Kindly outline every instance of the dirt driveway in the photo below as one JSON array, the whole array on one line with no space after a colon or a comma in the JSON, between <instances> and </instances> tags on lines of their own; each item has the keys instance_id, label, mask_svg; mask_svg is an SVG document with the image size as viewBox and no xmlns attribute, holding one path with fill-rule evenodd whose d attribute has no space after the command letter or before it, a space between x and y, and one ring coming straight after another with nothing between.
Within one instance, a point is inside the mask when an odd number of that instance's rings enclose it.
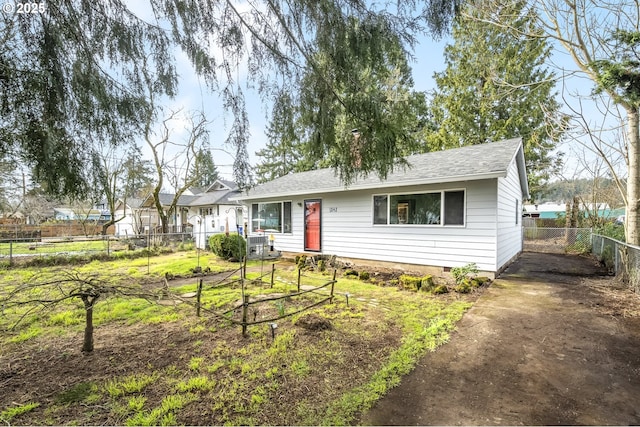
<instances>
[{"instance_id":1,"label":"dirt driveway","mask_svg":"<svg viewBox=\"0 0 640 427\"><path fill-rule=\"evenodd\" d=\"M640 297L626 290L611 290L615 280L607 276L591 258L567 255L524 252L481 297L463 319L447 344L422 359L417 368L359 421L361 425L617 425L640 424Z\"/></svg>"}]
</instances>

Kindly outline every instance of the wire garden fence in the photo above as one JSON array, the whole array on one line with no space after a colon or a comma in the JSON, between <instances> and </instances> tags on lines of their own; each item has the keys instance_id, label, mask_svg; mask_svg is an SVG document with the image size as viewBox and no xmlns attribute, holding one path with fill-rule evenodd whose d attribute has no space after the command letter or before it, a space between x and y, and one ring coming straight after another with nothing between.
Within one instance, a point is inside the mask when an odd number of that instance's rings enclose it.
<instances>
[{"instance_id":1,"label":"wire garden fence","mask_svg":"<svg viewBox=\"0 0 640 427\"><path fill-rule=\"evenodd\" d=\"M592 234L592 253L621 281L628 284L632 288L634 292L640 294L640 247L630 245L608 237L596 234Z\"/></svg>"},{"instance_id":2,"label":"wire garden fence","mask_svg":"<svg viewBox=\"0 0 640 427\"><path fill-rule=\"evenodd\" d=\"M254 292L267 286L273 288L276 282L275 278L276 266L272 263L270 271L252 279L246 279L246 256L239 268L225 273L222 278L206 285L200 278L195 294L188 294L186 298L175 296L171 296L196 307L196 316L200 317L202 313L242 327L242 336L247 336L247 327L261 324L268 323L273 336L277 327L277 321L309 310L326 302L332 303L335 295L335 287L337 270L333 271L332 279L319 284L309 285L302 285L301 281L303 277L298 269L296 291L289 289L285 292L266 295ZM236 301L221 307L207 306L207 298L215 294L218 299ZM295 284L287 281L277 280L287 288ZM165 280L166 295L169 295L169 284ZM195 303L189 300L195 296ZM239 283L240 289L236 288Z\"/></svg>"},{"instance_id":3,"label":"wire garden fence","mask_svg":"<svg viewBox=\"0 0 640 427\"><path fill-rule=\"evenodd\" d=\"M0 240L0 262L8 262L11 266L17 261L31 259L35 257L74 256L84 256L96 254L102 254L111 255L117 253L123 253L160 246L178 248L182 245L192 244L194 240L192 233L177 233L159 234L152 234L134 235L125 237L103 236L75 236L44 238L5 238Z\"/></svg>"},{"instance_id":4,"label":"wire garden fence","mask_svg":"<svg viewBox=\"0 0 640 427\"><path fill-rule=\"evenodd\" d=\"M581 253L588 252L591 248L591 240L592 228L558 228L536 227L523 227L524 246L526 250L538 252L548 252L557 253L576 252Z\"/></svg>"}]
</instances>

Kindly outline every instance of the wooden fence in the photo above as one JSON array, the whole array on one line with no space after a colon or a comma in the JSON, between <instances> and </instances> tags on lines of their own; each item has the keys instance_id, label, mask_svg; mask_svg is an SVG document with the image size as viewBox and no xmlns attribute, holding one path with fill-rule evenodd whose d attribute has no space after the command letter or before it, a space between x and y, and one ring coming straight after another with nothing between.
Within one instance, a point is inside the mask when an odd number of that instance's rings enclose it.
<instances>
[{"instance_id":1,"label":"wooden fence","mask_svg":"<svg viewBox=\"0 0 640 427\"><path fill-rule=\"evenodd\" d=\"M320 285L301 291L301 273L298 269L297 291L280 296L252 299L244 293L244 283L248 281L254 284L269 284L273 288L275 272L275 264L272 264L272 269L258 278L251 280L246 279L246 258L238 269L227 272L226 276L216 283L210 284L208 288L216 288L228 286L240 282L242 286L242 302L222 312L203 308L201 302L202 291L204 284L201 278L198 283L195 298L196 315L200 317L202 311L221 319L242 327L242 335L247 336L247 327L265 323L272 323L305 311L326 302L333 303L337 269L334 270L332 279ZM249 320L249 308L254 305L283 300L290 300L311 293L316 293L328 287L328 293L321 293L323 298L295 311L265 319ZM241 311L241 320L236 320L228 315ZM227 280L239 271L241 275L240 279L232 280ZM270 282L263 282L263 278L270 275ZM169 284L165 282L167 289Z\"/></svg>"},{"instance_id":2,"label":"wooden fence","mask_svg":"<svg viewBox=\"0 0 640 427\"><path fill-rule=\"evenodd\" d=\"M19 240L28 239L39 240L43 238L77 236L93 236L102 234L102 224L88 223L83 226L80 222L72 221L74 222L36 225L16 224L0 224L0 240L21 239ZM115 227L111 225L107 230L107 234L113 235Z\"/></svg>"}]
</instances>

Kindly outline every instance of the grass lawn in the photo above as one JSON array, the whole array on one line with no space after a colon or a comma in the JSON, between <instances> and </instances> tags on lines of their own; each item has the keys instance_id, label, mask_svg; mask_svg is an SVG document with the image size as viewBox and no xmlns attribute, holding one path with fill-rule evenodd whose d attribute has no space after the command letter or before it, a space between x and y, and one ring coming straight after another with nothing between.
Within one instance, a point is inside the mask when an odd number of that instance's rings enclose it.
<instances>
[{"instance_id":1,"label":"grass lawn","mask_svg":"<svg viewBox=\"0 0 640 427\"><path fill-rule=\"evenodd\" d=\"M59 253L92 252L107 251L107 241L100 239L95 240L61 241L25 242L0 243L0 255L9 256L10 251L14 256L22 254L33 255L37 255ZM112 249L122 249L124 245L112 241L110 244Z\"/></svg>"},{"instance_id":2,"label":"grass lawn","mask_svg":"<svg viewBox=\"0 0 640 427\"><path fill-rule=\"evenodd\" d=\"M178 299L164 294L159 302L154 299L111 297L99 300L94 311L95 351L82 355L81 350L85 314L80 301L72 300L47 311L29 313L14 330L8 330L25 311L24 307L3 311L0 320L0 385L0 422L11 424L211 425L272 424L287 425L349 424L411 370L421 355L446 342L452 329L477 295L415 293L338 276L333 303L324 303L308 311L278 320L275 330L267 323L249 326L246 338L228 319L239 319L240 309L221 318L217 313L230 310L242 301L243 292L253 300L286 295L296 290L297 272L292 264L281 262L277 264L275 286L254 284L214 287L213 277L204 277L201 317L196 317L193 297L178 305ZM168 272L176 276L185 275L197 264L214 272L231 270L239 265L220 261L210 254L188 251L150 258L148 266L146 258L90 263L73 268L84 274L108 273L122 280L148 287L147 270L155 281ZM298 297L252 305L248 317L259 321L290 313L324 298L326 294L308 293ZM0 285L5 291L41 273L41 269L0 269ZM178 295L196 291L196 278L172 282L171 294ZM305 271L304 285L318 285L330 279L330 275ZM260 262L249 263L249 279L258 276ZM264 272L270 271L270 264L265 264Z\"/></svg>"}]
</instances>

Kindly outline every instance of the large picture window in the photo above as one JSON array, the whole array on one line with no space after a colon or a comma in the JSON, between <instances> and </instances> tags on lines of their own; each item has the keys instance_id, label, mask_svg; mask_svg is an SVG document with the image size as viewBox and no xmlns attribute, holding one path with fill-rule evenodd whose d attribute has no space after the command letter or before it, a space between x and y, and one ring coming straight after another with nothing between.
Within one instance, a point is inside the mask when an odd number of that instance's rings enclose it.
<instances>
[{"instance_id":1,"label":"large picture window","mask_svg":"<svg viewBox=\"0 0 640 427\"><path fill-rule=\"evenodd\" d=\"M251 228L252 232L266 232L291 233L291 201L286 202L252 203L251 216Z\"/></svg>"},{"instance_id":2,"label":"large picture window","mask_svg":"<svg viewBox=\"0 0 640 427\"><path fill-rule=\"evenodd\" d=\"M453 191L447 191L411 194L375 195L373 202L373 224L388 224L393 225L398 224L441 225L449 226L454 225L464 225L465 190L457 190Z\"/></svg>"}]
</instances>

